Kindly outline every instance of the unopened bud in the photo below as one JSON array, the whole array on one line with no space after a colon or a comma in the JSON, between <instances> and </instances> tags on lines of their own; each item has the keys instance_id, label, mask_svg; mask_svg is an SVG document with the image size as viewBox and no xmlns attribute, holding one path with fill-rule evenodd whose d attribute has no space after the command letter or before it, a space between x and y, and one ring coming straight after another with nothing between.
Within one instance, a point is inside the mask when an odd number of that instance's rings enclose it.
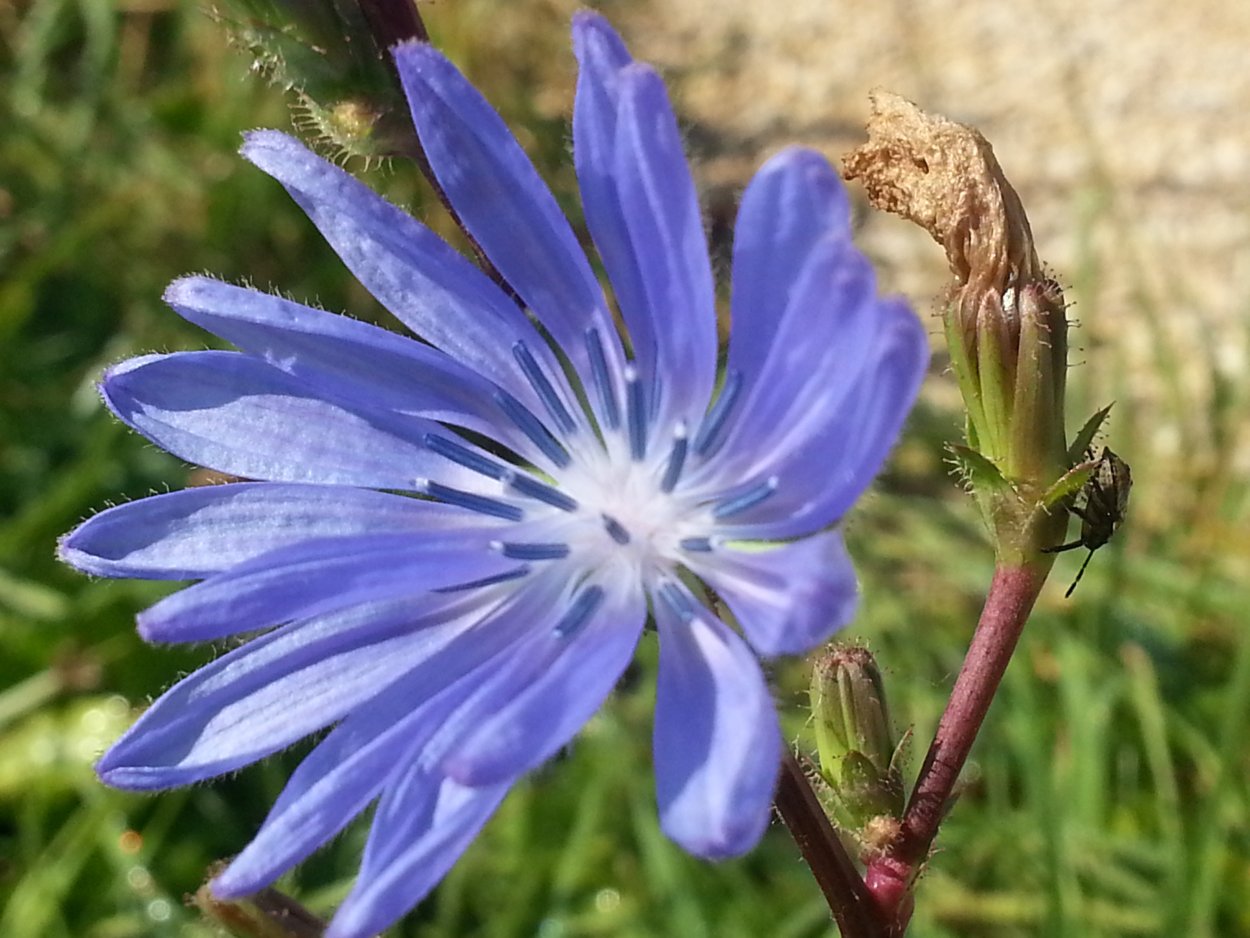
<instances>
[{"instance_id":1,"label":"unopened bud","mask_svg":"<svg viewBox=\"0 0 1250 938\"><path fill-rule=\"evenodd\" d=\"M881 674L871 653L864 647L832 645L815 659L810 692L821 777L827 787L824 800L835 824L864 844L867 831L881 829L882 819L902 817L904 793L901 774L895 763L899 746L891 724Z\"/></svg>"}]
</instances>

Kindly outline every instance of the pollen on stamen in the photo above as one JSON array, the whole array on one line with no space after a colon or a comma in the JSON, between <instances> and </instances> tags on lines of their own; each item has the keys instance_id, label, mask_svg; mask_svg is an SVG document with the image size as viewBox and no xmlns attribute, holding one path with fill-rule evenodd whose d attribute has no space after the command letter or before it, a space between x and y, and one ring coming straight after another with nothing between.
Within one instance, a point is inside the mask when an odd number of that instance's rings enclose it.
<instances>
[{"instance_id":1,"label":"pollen on stamen","mask_svg":"<svg viewBox=\"0 0 1250 938\"><path fill-rule=\"evenodd\" d=\"M619 521L607 514L601 515L607 533L619 544L624 545L629 544L631 539L628 531Z\"/></svg>"},{"instance_id":2,"label":"pollen on stamen","mask_svg":"<svg viewBox=\"0 0 1250 938\"><path fill-rule=\"evenodd\" d=\"M504 413L557 467L566 468L571 464L571 457L541 421L518 400L506 392L498 389L493 396L496 403Z\"/></svg>"},{"instance_id":3,"label":"pollen on stamen","mask_svg":"<svg viewBox=\"0 0 1250 938\"><path fill-rule=\"evenodd\" d=\"M564 433L571 433L575 428L575 423L536 360L523 341L516 341L512 347L513 355L529 383L543 403L553 420Z\"/></svg>"},{"instance_id":4,"label":"pollen on stamen","mask_svg":"<svg viewBox=\"0 0 1250 938\"><path fill-rule=\"evenodd\" d=\"M749 488L737 495L731 496L715 505L712 510L713 516L719 520L748 510L758 505L773 495L779 486L779 478L774 475L762 482Z\"/></svg>"},{"instance_id":5,"label":"pollen on stamen","mask_svg":"<svg viewBox=\"0 0 1250 938\"><path fill-rule=\"evenodd\" d=\"M647 423L645 395L637 368L631 364L625 367L627 416L628 432L631 458L637 462L645 458L646 452Z\"/></svg>"},{"instance_id":6,"label":"pollen on stamen","mask_svg":"<svg viewBox=\"0 0 1250 938\"><path fill-rule=\"evenodd\" d=\"M552 630L557 638L568 638L582 628L596 612L603 600L605 593L603 588L596 585L588 588L579 594L570 607Z\"/></svg>"},{"instance_id":7,"label":"pollen on stamen","mask_svg":"<svg viewBox=\"0 0 1250 938\"><path fill-rule=\"evenodd\" d=\"M696 455L703 456L709 455L719 443L724 429L742 390L743 381L741 372L735 369L727 373L720 393L703 420L695 440L694 449Z\"/></svg>"},{"instance_id":8,"label":"pollen on stamen","mask_svg":"<svg viewBox=\"0 0 1250 938\"><path fill-rule=\"evenodd\" d=\"M464 467L493 479L502 479L509 469L457 442L432 433L427 433L424 437L424 443L430 450Z\"/></svg>"},{"instance_id":9,"label":"pollen on stamen","mask_svg":"<svg viewBox=\"0 0 1250 938\"><path fill-rule=\"evenodd\" d=\"M566 558L570 553L569 544L556 542L550 543L529 543L493 541L490 546L505 557L518 560L550 560Z\"/></svg>"},{"instance_id":10,"label":"pollen on stamen","mask_svg":"<svg viewBox=\"0 0 1250 938\"><path fill-rule=\"evenodd\" d=\"M679 543L679 547L683 550L691 552L704 553L714 551L718 539L711 537L703 536L701 537L690 537L682 539Z\"/></svg>"},{"instance_id":11,"label":"pollen on stamen","mask_svg":"<svg viewBox=\"0 0 1250 938\"><path fill-rule=\"evenodd\" d=\"M674 439L665 473L661 481L661 492L668 493L673 491L680 477L686 458L688 447L688 433L685 421L680 421L674 429Z\"/></svg>"},{"instance_id":12,"label":"pollen on stamen","mask_svg":"<svg viewBox=\"0 0 1250 938\"><path fill-rule=\"evenodd\" d=\"M419 478L414 481L414 490L442 502L509 521L521 521L524 517L524 512L520 507L500 500L456 489L425 478Z\"/></svg>"},{"instance_id":13,"label":"pollen on stamen","mask_svg":"<svg viewBox=\"0 0 1250 938\"><path fill-rule=\"evenodd\" d=\"M606 359L598 329L592 327L585 332L593 379L598 394L606 425L608 430L617 430L620 424L620 415L618 403L608 370Z\"/></svg>"},{"instance_id":14,"label":"pollen on stamen","mask_svg":"<svg viewBox=\"0 0 1250 938\"><path fill-rule=\"evenodd\" d=\"M574 512L580 506L576 499L554 487L544 483L523 472L510 471L502 478L506 485L518 493L530 497L567 512Z\"/></svg>"},{"instance_id":15,"label":"pollen on stamen","mask_svg":"<svg viewBox=\"0 0 1250 938\"><path fill-rule=\"evenodd\" d=\"M686 594L680 590L678 586L670 581L660 584L658 591L659 595L676 615L684 622L689 622L695 616L695 608Z\"/></svg>"}]
</instances>

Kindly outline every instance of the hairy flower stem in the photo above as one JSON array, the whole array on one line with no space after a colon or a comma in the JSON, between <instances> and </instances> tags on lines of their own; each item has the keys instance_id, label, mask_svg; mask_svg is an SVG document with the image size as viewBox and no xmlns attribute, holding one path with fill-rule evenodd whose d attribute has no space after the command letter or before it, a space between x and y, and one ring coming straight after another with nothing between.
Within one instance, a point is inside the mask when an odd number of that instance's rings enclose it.
<instances>
[{"instance_id":1,"label":"hairy flower stem","mask_svg":"<svg viewBox=\"0 0 1250 938\"><path fill-rule=\"evenodd\" d=\"M398 43L409 41L430 42L429 35L414 0L358 0L359 6L366 18L375 42L380 50L389 50ZM406 139L403 154L413 161L434 192L439 202L465 238L477 264L517 305L523 305L519 297L490 260L459 215L436 177L414 130Z\"/></svg>"},{"instance_id":2,"label":"hairy flower stem","mask_svg":"<svg viewBox=\"0 0 1250 938\"><path fill-rule=\"evenodd\" d=\"M951 800L952 793L1049 569L1047 565L1039 567L1029 565L997 567L974 636L907 806L900 835L883 857L869 864L865 884L891 921L891 935L902 935L910 915L910 888L931 847Z\"/></svg>"},{"instance_id":3,"label":"hairy flower stem","mask_svg":"<svg viewBox=\"0 0 1250 938\"><path fill-rule=\"evenodd\" d=\"M380 49L385 50L399 42L411 40L429 41L429 36L414 0L358 0L358 4L366 19Z\"/></svg>"},{"instance_id":4,"label":"hairy flower stem","mask_svg":"<svg viewBox=\"0 0 1250 938\"><path fill-rule=\"evenodd\" d=\"M787 748L775 800L775 806L825 896L843 938L886 938L887 934L880 912L813 792L803 769L793 754Z\"/></svg>"},{"instance_id":5,"label":"hairy flower stem","mask_svg":"<svg viewBox=\"0 0 1250 938\"><path fill-rule=\"evenodd\" d=\"M229 929L231 933L250 938L322 938L328 925L291 897L275 889L268 888L240 901L222 901L214 898L206 885L198 891L194 898L195 903L209 920Z\"/></svg>"}]
</instances>

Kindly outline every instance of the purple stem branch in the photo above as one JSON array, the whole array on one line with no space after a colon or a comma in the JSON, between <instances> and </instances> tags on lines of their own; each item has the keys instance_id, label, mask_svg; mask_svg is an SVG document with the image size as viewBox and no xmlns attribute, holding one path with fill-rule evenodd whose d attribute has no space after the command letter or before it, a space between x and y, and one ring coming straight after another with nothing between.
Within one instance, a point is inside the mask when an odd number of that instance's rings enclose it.
<instances>
[{"instance_id":1,"label":"purple stem branch","mask_svg":"<svg viewBox=\"0 0 1250 938\"><path fill-rule=\"evenodd\" d=\"M206 885L194 897L195 902L208 918L237 935L245 935L251 938L322 938L327 928L327 923L312 913L291 897L275 889L266 888L247 898L233 901L221 901L213 898L209 889Z\"/></svg>"},{"instance_id":2,"label":"purple stem branch","mask_svg":"<svg viewBox=\"0 0 1250 938\"><path fill-rule=\"evenodd\" d=\"M1046 570L1029 566L997 567L976 631L910 798L899 836L886 855L870 864L866 876L867 887L881 908L888 912L893 935L902 935L910 915L910 889L920 868L925 861L951 799L957 781L1046 576Z\"/></svg>"},{"instance_id":3,"label":"purple stem branch","mask_svg":"<svg viewBox=\"0 0 1250 938\"><path fill-rule=\"evenodd\" d=\"M399 82L390 59L390 49L398 43L408 41L429 42L429 33L413 0L356 0L369 26L375 44L391 66L394 80ZM415 162L419 170L432 188L440 204L463 234L474 257L481 268L516 304L524 306L519 297L490 260L454 208L444 189L436 177L414 129L403 154Z\"/></svg>"},{"instance_id":4,"label":"purple stem branch","mask_svg":"<svg viewBox=\"0 0 1250 938\"><path fill-rule=\"evenodd\" d=\"M775 800L775 806L822 891L843 938L886 938L887 932L875 901L831 825L825 812L814 794L803 769L791 751L787 747Z\"/></svg>"}]
</instances>

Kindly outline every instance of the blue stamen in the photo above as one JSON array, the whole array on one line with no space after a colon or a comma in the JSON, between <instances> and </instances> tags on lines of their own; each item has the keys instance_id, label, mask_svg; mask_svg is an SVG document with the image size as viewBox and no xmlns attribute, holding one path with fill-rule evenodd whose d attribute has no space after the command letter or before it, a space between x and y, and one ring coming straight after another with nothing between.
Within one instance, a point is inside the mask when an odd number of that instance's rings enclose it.
<instances>
[{"instance_id":1,"label":"blue stamen","mask_svg":"<svg viewBox=\"0 0 1250 938\"><path fill-rule=\"evenodd\" d=\"M424 443L430 450L464 467L482 474L493 479L501 479L508 473L508 468L452 440L428 432L424 437Z\"/></svg>"},{"instance_id":2,"label":"blue stamen","mask_svg":"<svg viewBox=\"0 0 1250 938\"><path fill-rule=\"evenodd\" d=\"M569 544L562 543L533 543L497 542L491 546L499 550L505 557L518 560L545 560L562 559L568 556L570 552Z\"/></svg>"},{"instance_id":3,"label":"blue stamen","mask_svg":"<svg viewBox=\"0 0 1250 938\"><path fill-rule=\"evenodd\" d=\"M713 507L713 517L719 520L745 511L758 505L774 494L778 486L778 480L775 475L762 482L757 484L738 495L729 497Z\"/></svg>"},{"instance_id":4,"label":"blue stamen","mask_svg":"<svg viewBox=\"0 0 1250 938\"><path fill-rule=\"evenodd\" d=\"M509 571L459 585L431 590L436 593L453 593L497 584L520 578L530 573L530 567L525 564Z\"/></svg>"},{"instance_id":5,"label":"blue stamen","mask_svg":"<svg viewBox=\"0 0 1250 938\"><path fill-rule=\"evenodd\" d=\"M679 547L685 551L694 552L711 552L713 549L712 539L709 537L691 537L683 539L679 542Z\"/></svg>"},{"instance_id":6,"label":"blue stamen","mask_svg":"<svg viewBox=\"0 0 1250 938\"><path fill-rule=\"evenodd\" d=\"M569 609L562 617L553 629L555 636L559 638L567 638L582 628L594 614L602 603L605 593L604 589L599 586L591 586L578 595Z\"/></svg>"},{"instance_id":7,"label":"blue stamen","mask_svg":"<svg viewBox=\"0 0 1250 938\"><path fill-rule=\"evenodd\" d=\"M505 414L551 461L561 468L566 468L571 462L570 456L540 420L519 401L505 391L497 390L492 397Z\"/></svg>"},{"instance_id":8,"label":"blue stamen","mask_svg":"<svg viewBox=\"0 0 1250 938\"><path fill-rule=\"evenodd\" d=\"M628 544L631 539L627 529L614 518L606 514L602 514L601 516L608 534L612 537L613 540L622 545Z\"/></svg>"},{"instance_id":9,"label":"blue stamen","mask_svg":"<svg viewBox=\"0 0 1250 938\"><path fill-rule=\"evenodd\" d=\"M743 383L741 372L733 370L727 373L720 394L704 418L694 444L695 454L702 456L708 455L720 441L720 437L735 404L739 398Z\"/></svg>"},{"instance_id":10,"label":"blue stamen","mask_svg":"<svg viewBox=\"0 0 1250 938\"><path fill-rule=\"evenodd\" d=\"M428 480L418 480L416 484L417 491L443 502L488 515L511 521L521 521L525 514L520 507L489 497L463 491Z\"/></svg>"},{"instance_id":11,"label":"blue stamen","mask_svg":"<svg viewBox=\"0 0 1250 938\"><path fill-rule=\"evenodd\" d=\"M674 583L666 582L660 586L658 592L661 597L682 622L690 622L694 617L696 611L688 596L679 589Z\"/></svg>"},{"instance_id":12,"label":"blue stamen","mask_svg":"<svg viewBox=\"0 0 1250 938\"><path fill-rule=\"evenodd\" d=\"M512 347L513 356L520 366L525 376L541 400L558 427L566 434L573 432L576 425L551 384L524 342L518 340Z\"/></svg>"},{"instance_id":13,"label":"blue stamen","mask_svg":"<svg viewBox=\"0 0 1250 938\"><path fill-rule=\"evenodd\" d=\"M578 502L569 495L522 472L510 472L506 478L506 483L518 493L530 497L567 512L577 511Z\"/></svg>"},{"instance_id":14,"label":"blue stamen","mask_svg":"<svg viewBox=\"0 0 1250 938\"><path fill-rule=\"evenodd\" d=\"M616 430L620 424L620 415L619 408L608 370L605 354L597 328L592 327L585 332L593 379L596 387L608 430Z\"/></svg>"},{"instance_id":15,"label":"blue stamen","mask_svg":"<svg viewBox=\"0 0 1250 938\"><path fill-rule=\"evenodd\" d=\"M627 418L631 458L635 461L641 461L646 455L646 414L643 388L637 370L632 364L625 369L627 404Z\"/></svg>"},{"instance_id":16,"label":"blue stamen","mask_svg":"<svg viewBox=\"0 0 1250 938\"><path fill-rule=\"evenodd\" d=\"M684 421L677 424L674 433L674 441L664 476L661 482L661 489L665 494L673 491L680 476L688 450L688 438L686 425Z\"/></svg>"}]
</instances>

